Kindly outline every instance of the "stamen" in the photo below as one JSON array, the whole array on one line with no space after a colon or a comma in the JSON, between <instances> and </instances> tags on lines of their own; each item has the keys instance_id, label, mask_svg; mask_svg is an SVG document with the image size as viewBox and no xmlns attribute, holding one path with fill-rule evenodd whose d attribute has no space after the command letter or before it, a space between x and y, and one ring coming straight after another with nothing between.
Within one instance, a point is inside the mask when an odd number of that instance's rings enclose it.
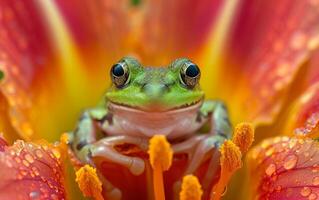
<instances>
[{"instance_id":1,"label":"stamen","mask_svg":"<svg viewBox=\"0 0 319 200\"><path fill-rule=\"evenodd\" d=\"M165 195L163 181L163 171L165 171L169 169L172 163L173 152L165 136L161 135L155 135L150 139L149 150L148 152L150 157L150 162L153 169L153 184L154 190L155 200L163 200L165 199Z\"/></svg>"},{"instance_id":2,"label":"stamen","mask_svg":"<svg viewBox=\"0 0 319 200\"><path fill-rule=\"evenodd\" d=\"M242 167L242 160L241 162L242 155L240 150L238 146L235 145L232 141L228 140L226 140L223 144L220 149L221 155L220 161L221 165L221 173L220 178L218 182L213 188L212 192L211 193L211 200L219 200L223 194L224 191L227 185L227 184L234 173L235 171Z\"/></svg>"},{"instance_id":3,"label":"stamen","mask_svg":"<svg viewBox=\"0 0 319 200\"><path fill-rule=\"evenodd\" d=\"M96 169L88 165L86 165L82 167L76 172L76 181L78 184L80 189L84 195L84 196L93 198L96 200L104 200L104 199L102 195L102 184L97 175L96 170Z\"/></svg>"},{"instance_id":4,"label":"stamen","mask_svg":"<svg viewBox=\"0 0 319 200\"><path fill-rule=\"evenodd\" d=\"M254 129L251 123L239 123L235 128L235 129L232 141L239 147L242 154L246 153L253 142L254 140Z\"/></svg>"},{"instance_id":5,"label":"stamen","mask_svg":"<svg viewBox=\"0 0 319 200\"><path fill-rule=\"evenodd\" d=\"M182 188L180 194L180 200L200 200L203 193L201 186L196 176L191 175L187 175L183 177L182 186Z\"/></svg>"}]
</instances>

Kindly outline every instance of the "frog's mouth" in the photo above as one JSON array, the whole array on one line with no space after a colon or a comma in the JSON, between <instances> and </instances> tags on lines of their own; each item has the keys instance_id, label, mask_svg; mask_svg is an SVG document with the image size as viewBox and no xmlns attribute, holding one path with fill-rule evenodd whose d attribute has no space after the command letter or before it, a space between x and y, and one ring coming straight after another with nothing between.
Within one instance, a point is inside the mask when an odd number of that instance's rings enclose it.
<instances>
[{"instance_id":1,"label":"frog's mouth","mask_svg":"<svg viewBox=\"0 0 319 200\"><path fill-rule=\"evenodd\" d=\"M107 104L109 110L111 110L115 108L134 112L138 111L145 112L151 112L155 113L158 112L163 113L167 112L184 111L191 108L191 109L195 107L199 107L202 105L203 101L203 99L199 99L199 100L189 103L176 106L168 107L170 106L162 106L164 105L154 103L149 105L143 106L134 106L126 104L110 101L109 100L108 106Z\"/></svg>"}]
</instances>

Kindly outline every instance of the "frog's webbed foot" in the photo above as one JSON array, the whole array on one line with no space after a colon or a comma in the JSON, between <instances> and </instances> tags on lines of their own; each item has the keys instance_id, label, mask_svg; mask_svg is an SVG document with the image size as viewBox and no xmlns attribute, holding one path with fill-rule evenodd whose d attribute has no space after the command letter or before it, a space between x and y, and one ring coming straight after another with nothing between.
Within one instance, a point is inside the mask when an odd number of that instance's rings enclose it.
<instances>
[{"instance_id":1,"label":"frog's webbed foot","mask_svg":"<svg viewBox=\"0 0 319 200\"><path fill-rule=\"evenodd\" d=\"M181 143L173 145L172 147L175 154L184 153L188 155L189 160L189 164L185 172L185 174L191 174L195 172L201 164L208 152L215 150L217 150L220 145L225 139L225 137L218 135L196 135L192 137Z\"/></svg>"},{"instance_id":2,"label":"frog's webbed foot","mask_svg":"<svg viewBox=\"0 0 319 200\"><path fill-rule=\"evenodd\" d=\"M226 139L230 138L232 132L232 128L228 118L228 113L226 108L221 101L206 101L202 106L200 112L200 117L205 118L208 122L210 126L210 130L208 133L194 136L181 143L174 145L173 146L174 153L187 153L189 162L188 166L184 174L193 174L207 158L207 155L211 155L206 175L204 180L203 187L208 187L208 185L213 176L216 174L219 167L219 152L218 150L220 146ZM176 186L180 185L177 181Z\"/></svg>"},{"instance_id":3,"label":"frog's webbed foot","mask_svg":"<svg viewBox=\"0 0 319 200\"><path fill-rule=\"evenodd\" d=\"M91 145L90 149L91 155L92 157L96 157L96 156L105 158L107 160L118 164L124 166L128 168L132 174L137 175L139 175L143 173L145 168L145 164L143 160L140 158L127 156L120 153L114 148L117 145L125 143L133 144L138 146L143 150L147 150L148 146L148 140L143 138L127 136L112 136L114 137L109 137L102 139L99 141Z\"/></svg>"}]
</instances>

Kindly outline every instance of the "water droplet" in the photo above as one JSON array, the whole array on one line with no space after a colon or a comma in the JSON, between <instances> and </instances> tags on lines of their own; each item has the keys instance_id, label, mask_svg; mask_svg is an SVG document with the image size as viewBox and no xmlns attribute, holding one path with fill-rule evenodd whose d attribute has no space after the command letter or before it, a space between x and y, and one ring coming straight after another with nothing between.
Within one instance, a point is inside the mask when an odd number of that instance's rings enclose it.
<instances>
[{"instance_id":1,"label":"water droplet","mask_svg":"<svg viewBox=\"0 0 319 200\"><path fill-rule=\"evenodd\" d=\"M297 140L293 140L289 141L289 148L291 149L297 144Z\"/></svg>"},{"instance_id":2,"label":"water droplet","mask_svg":"<svg viewBox=\"0 0 319 200\"><path fill-rule=\"evenodd\" d=\"M40 194L38 191L33 191L29 193L29 195L30 199L34 200L39 198Z\"/></svg>"},{"instance_id":3,"label":"water droplet","mask_svg":"<svg viewBox=\"0 0 319 200\"><path fill-rule=\"evenodd\" d=\"M34 158L29 154L27 154L26 153L25 158L29 163L33 163L34 162Z\"/></svg>"},{"instance_id":4,"label":"water droplet","mask_svg":"<svg viewBox=\"0 0 319 200\"><path fill-rule=\"evenodd\" d=\"M21 163L21 159L18 157L16 157L14 158L17 163Z\"/></svg>"},{"instance_id":5,"label":"water droplet","mask_svg":"<svg viewBox=\"0 0 319 200\"><path fill-rule=\"evenodd\" d=\"M276 170L276 165L274 164L270 164L267 168L265 172L268 176L271 176Z\"/></svg>"},{"instance_id":6,"label":"water droplet","mask_svg":"<svg viewBox=\"0 0 319 200\"><path fill-rule=\"evenodd\" d=\"M38 158L42 158L43 156L43 152L42 154L41 150L37 149L35 152L35 153Z\"/></svg>"},{"instance_id":7,"label":"water droplet","mask_svg":"<svg viewBox=\"0 0 319 200\"><path fill-rule=\"evenodd\" d=\"M61 156L60 152L56 149L52 149L52 152L55 157L59 159Z\"/></svg>"},{"instance_id":8,"label":"water droplet","mask_svg":"<svg viewBox=\"0 0 319 200\"><path fill-rule=\"evenodd\" d=\"M314 186L318 186L319 184L319 176L317 176L313 178L312 182Z\"/></svg>"},{"instance_id":9,"label":"water droplet","mask_svg":"<svg viewBox=\"0 0 319 200\"><path fill-rule=\"evenodd\" d=\"M51 199L54 200L58 200L59 199L57 195L55 194L51 194Z\"/></svg>"},{"instance_id":10,"label":"water droplet","mask_svg":"<svg viewBox=\"0 0 319 200\"><path fill-rule=\"evenodd\" d=\"M32 167L32 170L36 176L39 176L39 172L37 168L36 167Z\"/></svg>"},{"instance_id":11,"label":"water droplet","mask_svg":"<svg viewBox=\"0 0 319 200\"><path fill-rule=\"evenodd\" d=\"M305 187L303 188L302 188L300 192L301 196L306 197L310 195L312 191L311 190L309 187Z\"/></svg>"},{"instance_id":12,"label":"water droplet","mask_svg":"<svg viewBox=\"0 0 319 200\"><path fill-rule=\"evenodd\" d=\"M281 186L277 186L275 189L277 190L275 191L279 191L283 188Z\"/></svg>"},{"instance_id":13,"label":"water droplet","mask_svg":"<svg viewBox=\"0 0 319 200\"><path fill-rule=\"evenodd\" d=\"M273 146L272 148L269 148L265 153L265 154L267 157L272 155L274 151L274 150Z\"/></svg>"},{"instance_id":14,"label":"water droplet","mask_svg":"<svg viewBox=\"0 0 319 200\"><path fill-rule=\"evenodd\" d=\"M30 166L29 162L28 162L25 160L22 161L23 165L26 165L24 166L29 167Z\"/></svg>"},{"instance_id":15,"label":"water droplet","mask_svg":"<svg viewBox=\"0 0 319 200\"><path fill-rule=\"evenodd\" d=\"M287 170L291 169L295 167L298 159L296 155L289 155L284 161L284 165L283 165L286 170Z\"/></svg>"},{"instance_id":16,"label":"water droplet","mask_svg":"<svg viewBox=\"0 0 319 200\"><path fill-rule=\"evenodd\" d=\"M316 200L317 198L317 194L313 193L309 195L308 199L311 200Z\"/></svg>"},{"instance_id":17,"label":"water droplet","mask_svg":"<svg viewBox=\"0 0 319 200\"><path fill-rule=\"evenodd\" d=\"M21 170L20 173L22 176L25 176L29 173L25 170Z\"/></svg>"}]
</instances>

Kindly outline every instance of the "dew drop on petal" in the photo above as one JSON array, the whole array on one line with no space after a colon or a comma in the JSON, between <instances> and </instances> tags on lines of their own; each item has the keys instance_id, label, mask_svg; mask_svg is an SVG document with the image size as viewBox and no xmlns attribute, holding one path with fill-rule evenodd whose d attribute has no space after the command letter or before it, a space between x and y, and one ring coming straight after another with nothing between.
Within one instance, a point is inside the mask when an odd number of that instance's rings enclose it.
<instances>
[{"instance_id":1,"label":"dew drop on petal","mask_svg":"<svg viewBox=\"0 0 319 200\"><path fill-rule=\"evenodd\" d=\"M297 143L297 140L290 140L289 143L289 147L290 149L294 148Z\"/></svg>"},{"instance_id":2,"label":"dew drop on petal","mask_svg":"<svg viewBox=\"0 0 319 200\"><path fill-rule=\"evenodd\" d=\"M278 186L274 189L277 191L281 191L282 187L280 186Z\"/></svg>"},{"instance_id":3,"label":"dew drop on petal","mask_svg":"<svg viewBox=\"0 0 319 200\"><path fill-rule=\"evenodd\" d=\"M37 149L35 152L35 153L38 158L42 158L43 156L43 152L42 154L41 150Z\"/></svg>"},{"instance_id":4,"label":"dew drop on petal","mask_svg":"<svg viewBox=\"0 0 319 200\"><path fill-rule=\"evenodd\" d=\"M295 167L298 159L296 155L289 155L284 161L284 165L283 165L286 170L287 170L291 169Z\"/></svg>"},{"instance_id":5,"label":"dew drop on petal","mask_svg":"<svg viewBox=\"0 0 319 200\"><path fill-rule=\"evenodd\" d=\"M316 200L317 198L317 194L313 193L309 195L308 198L310 200Z\"/></svg>"},{"instance_id":6,"label":"dew drop on petal","mask_svg":"<svg viewBox=\"0 0 319 200\"><path fill-rule=\"evenodd\" d=\"M59 159L61 156L60 152L56 149L52 149L52 152L55 157Z\"/></svg>"},{"instance_id":7,"label":"dew drop on petal","mask_svg":"<svg viewBox=\"0 0 319 200\"><path fill-rule=\"evenodd\" d=\"M271 176L276 170L276 165L274 164L270 164L265 171L265 173L269 176Z\"/></svg>"},{"instance_id":8,"label":"dew drop on petal","mask_svg":"<svg viewBox=\"0 0 319 200\"><path fill-rule=\"evenodd\" d=\"M29 193L29 196L31 200L35 200L39 198L40 194L38 191L33 191Z\"/></svg>"},{"instance_id":9,"label":"dew drop on petal","mask_svg":"<svg viewBox=\"0 0 319 200\"><path fill-rule=\"evenodd\" d=\"M266 157L267 156L270 156L274 153L275 149L273 147L269 149L265 152Z\"/></svg>"},{"instance_id":10,"label":"dew drop on petal","mask_svg":"<svg viewBox=\"0 0 319 200\"><path fill-rule=\"evenodd\" d=\"M59 200L58 196L55 194L51 194L51 199L54 200Z\"/></svg>"},{"instance_id":11,"label":"dew drop on petal","mask_svg":"<svg viewBox=\"0 0 319 200\"><path fill-rule=\"evenodd\" d=\"M16 157L14 158L17 163L21 163L21 159L18 157Z\"/></svg>"},{"instance_id":12,"label":"dew drop on petal","mask_svg":"<svg viewBox=\"0 0 319 200\"><path fill-rule=\"evenodd\" d=\"M23 165L25 165L27 167L31 166L30 165L28 161L24 160L22 161Z\"/></svg>"},{"instance_id":13,"label":"dew drop on petal","mask_svg":"<svg viewBox=\"0 0 319 200\"><path fill-rule=\"evenodd\" d=\"M34 162L34 158L29 154L27 154L26 153L25 158L29 163L33 163Z\"/></svg>"},{"instance_id":14,"label":"dew drop on petal","mask_svg":"<svg viewBox=\"0 0 319 200\"><path fill-rule=\"evenodd\" d=\"M306 197L310 195L312 191L311 192L311 188L307 187L303 187L300 192L301 196Z\"/></svg>"}]
</instances>

